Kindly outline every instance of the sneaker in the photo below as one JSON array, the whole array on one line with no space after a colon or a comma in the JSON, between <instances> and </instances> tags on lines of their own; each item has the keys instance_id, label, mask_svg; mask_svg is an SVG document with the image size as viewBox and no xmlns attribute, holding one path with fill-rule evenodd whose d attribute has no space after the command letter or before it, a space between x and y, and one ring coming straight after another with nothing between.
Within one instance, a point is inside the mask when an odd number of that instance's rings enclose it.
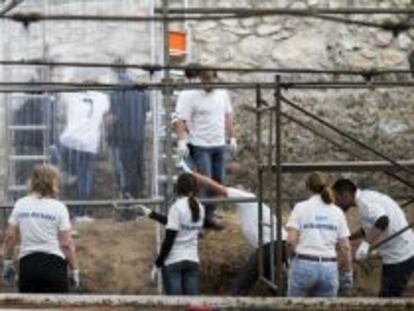
<instances>
[{"instance_id":1,"label":"sneaker","mask_svg":"<svg viewBox=\"0 0 414 311\"><path fill-rule=\"evenodd\" d=\"M83 216L78 216L74 217L75 222L79 223L84 222L90 222L94 221L94 218L93 218L89 216L85 215Z\"/></svg>"}]
</instances>

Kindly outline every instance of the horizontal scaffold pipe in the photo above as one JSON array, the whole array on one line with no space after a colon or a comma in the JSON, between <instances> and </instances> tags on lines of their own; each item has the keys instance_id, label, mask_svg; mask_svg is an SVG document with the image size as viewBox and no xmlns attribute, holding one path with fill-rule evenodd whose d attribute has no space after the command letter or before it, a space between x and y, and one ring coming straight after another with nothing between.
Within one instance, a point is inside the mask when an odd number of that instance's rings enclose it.
<instances>
[{"instance_id":1,"label":"horizontal scaffold pipe","mask_svg":"<svg viewBox=\"0 0 414 311\"><path fill-rule=\"evenodd\" d=\"M414 14L414 7L386 8L354 7L332 8L259 8L237 7L226 8L222 7L209 8L199 7L192 7L183 9L177 8L172 8L167 11L171 14L180 14L184 15L199 14L229 14L257 16L264 15L289 15L310 16L319 14L332 15L342 14L349 15L361 15L390 14L394 15L405 14L403 15ZM162 13L162 8L156 8L155 13Z\"/></svg>"},{"instance_id":2,"label":"horizontal scaffold pipe","mask_svg":"<svg viewBox=\"0 0 414 311\"><path fill-rule=\"evenodd\" d=\"M349 172L388 171L398 171L401 169L395 165L385 161L345 161L343 162L322 162L318 163L314 162L310 163L283 163L281 166L282 172L287 173L304 173L317 171L334 172ZM414 159L409 161L397 161L398 165L402 167L409 167L414 168ZM262 168L263 169L269 168L269 165L263 165ZM277 167L273 164L270 168L274 170Z\"/></svg>"},{"instance_id":3,"label":"horizontal scaffold pipe","mask_svg":"<svg viewBox=\"0 0 414 311\"><path fill-rule=\"evenodd\" d=\"M87 83L37 82L0 82L0 93L14 93L25 92L29 93L44 92L74 92L90 90L102 91L125 90L162 90L168 88L176 90L193 89L217 89L221 88L232 89L255 89L259 84L262 89L274 89L275 85L273 82L227 82L205 83L168 82L148 83L140 83L128 85L115 84ZM371 82L324 82L313 81L299 82L284 82L279 85L284 89L307 90L316 90L339 89L347 90L360 89L378 89L414 87L414 81L405 80L407 81Z\"/></svg>"},{"instance_id":4,"label":"horizontal scaffold pipe","mask_svg":"<svg viewBox=\"0 0 414 311\"><path fill-rule=\"evenodd\" d=\"M124 206L128 207L136 205L158 205L165 204L164 198L160 197L156 198L141 199L121 200L93 200L79 201L75 200L71 201L64 201L65 205L69 207L79 207L79 206L96 208L119 207ZM257 202L257 198L236 197L238 198L226 198L201 198L198 200L202 203L246 203ZM8 209L13 207L13 203L4 203L0 205L0 209Z\"/></svg>"},{"instance_id":5,"label":"horizontal scaffold pipe","mask_svg":"<svg viewBox=\"0 0 414 311\"><path fill-rule=\"evenodd\" d=\"M273 74L277 73L294 74L308 74L357 76L361 76L367 78L391 74L412 74L413 72L408 69L383 69L351 70L320 69L310 68L285 68L265 67L267 68L249 67L204 66L181 66L177 65L167 66L156 64L118 64L103 62L68 62L66 61L54 62L38 60L0 60L0 66L39 66L62 67L110 68L143 70L151 73L166 70L187 70L196 69L202 71L210 71L244 73L268 73Z\"/></svg>"}]
</instances>

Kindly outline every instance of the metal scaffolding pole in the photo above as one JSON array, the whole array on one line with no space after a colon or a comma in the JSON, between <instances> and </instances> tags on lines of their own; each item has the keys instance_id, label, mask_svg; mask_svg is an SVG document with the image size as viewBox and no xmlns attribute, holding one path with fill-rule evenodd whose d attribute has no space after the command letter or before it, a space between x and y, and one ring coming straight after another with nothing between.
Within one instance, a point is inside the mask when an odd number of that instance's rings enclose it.
<instances>
[{"instance_id":1,"label":"metal scaffolding pole","mask_svg":"<svg viewBox=\"0 0 414 311\"><path fill-rule=\"evenodd\" d=\"M283 272L282 265L283 263L282 258L283 254L282 243L282 205L281 196L282 186L281 182L282 174L281 166L282 160L281 158L282 154L282 136L281 129L282 131L281 112L282 112L281 107L282 104L281 99L281 90L280 86L281 80L281 76L277 75L275 79L276 87L275 93L276 115L276 148L275 152L276 168L276 203L277 240L276 273L276 277L277 285L279 289L278 294L280 296L282 295L283 281Z\"/></svg>"},{"instance_id":2,"label":"metal scaffolding pole","mask_svg":"<svg viewBox=\"0 0 414 311\"><path fill-rule=\"evenodd\" d=\"M338 8L265 8L232 7L217 7L213 8L195 7L190 7L192 8L182 9L176 8L170 9L170 14L179 15L204 14L234 14L246 16L277 15L313 16L318 14L333 15L339 14L352 15L372 15L376 14L397 15L403 15L414 14L414 8L367 8L369 7ZM160 13L163 9L156 8L156 12Z\"/></svg>"},{"instance_id":3,"label":"metal scaffolding pole","mask_svg":"<svg viewBox=\"0 0 414 311\"><path fill-rule=\"evenodd\" d=\"M258 167L257 165L258 185L258 240L258 271L261 280L264 274L263 263L264 263L263 256L263 207L264 193L263 168L261 165L260 161ZM262 103L262 98L261 89L260 85L256 85L256 106L257 110L256 115L256 146L257 158L259 162L262 158L262 115L260 111Z\"/></svg>"},{"instance_id":4,"label":"metal scaffolding pole","mask_svg":"<svg viewBox=\"0 0 414 311\"><path fill-rule=\"evenodd\" d=\"M299 111L318 122L332 130L340 135L374 154L384 160L385 160L394 166L402 171L409 173L410 175L414 175L414 170L410 169L407 167L401 165L386 155L385 155L369 145L360 141L349 134L343 131L326 121L316 115L297 105L291 101L286 98L282 96L280 99L294 109Z\"/></svg>"},{"instance_id":5,"label":"metal scaffolding pole","mask_svg":"<svg viewBox=\"0 0 414 311\"><path fill-rule=\"evenodd\" d=\"M366 77L373 77L391 74L412 74L412 71L407 69L378 69L356 70L342 70L328 69L306 68L299 68L259 67L243 67L221 66L203 66L201 68L197 66L197 70L204 71L210 71L242 73L268 73L273 74L277 73L296 74L327 75L359 76ZM151 74L155 72L167 69L174 70L180 70L193 69L194 67L190 65L183 66L181 65L171 65L167 66L158 64L121 64L102 62L85 62L53 61L55 62L39 60L0 60L0 66L39 66L62 67L98 68L119 68L141 70L147 71Z\"/></svg>"}]
</instances>

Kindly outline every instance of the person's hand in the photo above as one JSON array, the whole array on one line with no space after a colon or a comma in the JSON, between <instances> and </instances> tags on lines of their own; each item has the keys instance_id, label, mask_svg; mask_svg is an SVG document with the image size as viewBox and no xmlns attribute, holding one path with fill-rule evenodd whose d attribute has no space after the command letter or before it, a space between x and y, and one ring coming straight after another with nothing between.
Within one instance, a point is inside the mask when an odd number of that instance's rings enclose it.
<instances>
[{"instance_id":1,"label":"person's hand","mask_svg":"<svg viewBox=\"0 0 414 311\"><path fill-rule=\"evenodd\" d=\"M340 290L341 294L345 296L350 295L350 291L352 290L354 282L353 277L353 272L345 272L342 276L340 282Z\"/></svg>"},{"instance_id":2,"label":"person's hand","mask_svg":"<svg viewBox=\"0 0 414 311\"><path fill-rule=\"evenodd\" d=\"M80 285L80 273L79 269L73 269L69 271L69 279L70 285L74 287L74 288L78 288Z\"/></svg>"},{"instance_id":3,"label":"person's hand","mask_svg":"<svg viewBox=\"0 0 414 311\"><path fill-rule=\"evenodd\" d=\"M181 170L185 173L192 174L193 172L191 168L189 166L184 159L181 159L178 165Z\"/></svg>"},{"instance_id":4,"label":"person's hand","mask_svg":"<svg viewBox=\"0 0 414 311\"><path fill-rule=\"evenodd\" d=\"M368 242L364 241L362 241L355 253L355 260L360 261L365 259L368 257L370 248L370 244Z\"/></svg>"},{"instance_id":5,"label":"person's hand","mask_svg":"<svg viewBox=\"0 0 414 311\"><path fill-rule=\"evenodd\" d=\"M189 152L187 144L187 141L183 139L179 139L177 145L177 154L182 158L188 156Z\"/></svg>"},{"instance_id":6,"label":"person's hand","mask_svg":"<svg viewBox=\"0 0 414 311\"><path fill-rule=\"evenodd\" d=\"M156 283L158 280L159 275L160 271L160 269L156 266L154 265L151 271L151 276L150 274L151 280L152 282Z\"/></svg>"},{"instance_id":7,"label":"person's hand","mask_svg":"<svg viewBox=\"0 0 414 311\"><path fill-rule=\"evenodd\" d=\"M5 283L9 285L12 285L16 278L16 270L14 266L13 261L10 259L5 259L3 262L2 278Z\"/></svg>"},{"instance_id":8,"label":"person's hand","mask_svg":"<svg viewBox=\"0 0 414 311\"><path fill-rule=\"evenodd\" d=\"M237 153L238 148L237 139L238 138L232 137L230 139L230 144L229 142L230 149L233 154Z\"/></svg>"},{"instance_id":9,"label":"person's hand","mask_svg":"<svg viewBox=\"0 0 414 311\"><path fill-rule=\"evenodd\" d=\"M135 206L138 212L139 213L143 215L144 216L148 217L152 212L152 210L143 205L139 205Z\"/></svg>"}]
</instances>

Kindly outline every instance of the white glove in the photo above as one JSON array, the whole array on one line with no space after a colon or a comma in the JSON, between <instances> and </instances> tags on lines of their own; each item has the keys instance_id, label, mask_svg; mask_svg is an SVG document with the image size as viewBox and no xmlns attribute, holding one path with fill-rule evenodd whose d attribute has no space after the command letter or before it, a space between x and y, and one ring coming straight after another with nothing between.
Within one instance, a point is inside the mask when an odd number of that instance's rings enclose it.
<instances>
[{"instance_id":1,"label":"white glove","mask_svg":"<svg viewBox=\"0 0 414 311\"><path fill-rule=\"evenodd\" d=\"M184 159L181 159L181 160L178 165L182 170L183 172L187 173L192 174L193 172L189 166Z\"/></svg>"},{"instance_id":2,"label":"white glove","mask_svg":"<svg viewBox=\"0 0 414 311\"><path fill-rule=\"evenodd\" d=\"M235 154L236 153L238 149L237 138L233 137L231 137L230 140L230 149L233 154Z\"/></svg>"},{"instance_id":3,"label":"white glove","mask_svg":"<svg viewBox=\"0 0 414 311\"><path fill-rule=\"evenodd\" d=\"M6 259L3 261L3 265L2 278L5 283L9 285L12 285L16 278L16 270L14 266L13 261L10 259Z\"/></svg>"},{"instance_id":4,"label":"white glove","mask_svg":"<svg viewBox=\"0 0 414 311\"><path fill-rule=\"evenodd\" d=\"M74 270L70 270L69 275L69 279L70 285L76 288L78 288L80 285L80 274L79 269L72 269Z\"/></svg>"},{"instance_id":5,"label":"white glove","mask_svg":"<svg viewBox=\"0 0 414 311\"><path fill-rule=\"evenodd\" d=\"M155 283L158 281L159 273L160 273L160 269L158 268L154 265L151 271L151 281Z\"/></svg>"},{"instance_id":6,"label":"white glove","mask_svg":"<svg viewBox=\"0 0 414 311\"><path fill-rule=\"evenodd\" d=\"M355 253L355 260L360 261L365 259L368 257L370 248L370 244L367 242L366 241L362 241L357 250Z\"/></svg>"},{"instance_id":7,"label":"white glove","mask_svg":"<svg viewBox=\"0 0 414 311\"><path fill-rule=\"evenodd\" d=\"M148 217L152 212L152 210L151 209L146 207L147 206L140 205L136 205L138 206L135 206L140 213L144 216Z\"/></svg>"},{"instance_id":8,"label":"white glove","mask_svg":"<svg viewBox=\"0 0 414 311\"><path fill-rule=\"evenodd\" d=\"M177 145L177 153L180 157L184 157L188 156L189 152L187 144L187 141L183 139L179 139Z\"/></svg>"}]
</instances>

